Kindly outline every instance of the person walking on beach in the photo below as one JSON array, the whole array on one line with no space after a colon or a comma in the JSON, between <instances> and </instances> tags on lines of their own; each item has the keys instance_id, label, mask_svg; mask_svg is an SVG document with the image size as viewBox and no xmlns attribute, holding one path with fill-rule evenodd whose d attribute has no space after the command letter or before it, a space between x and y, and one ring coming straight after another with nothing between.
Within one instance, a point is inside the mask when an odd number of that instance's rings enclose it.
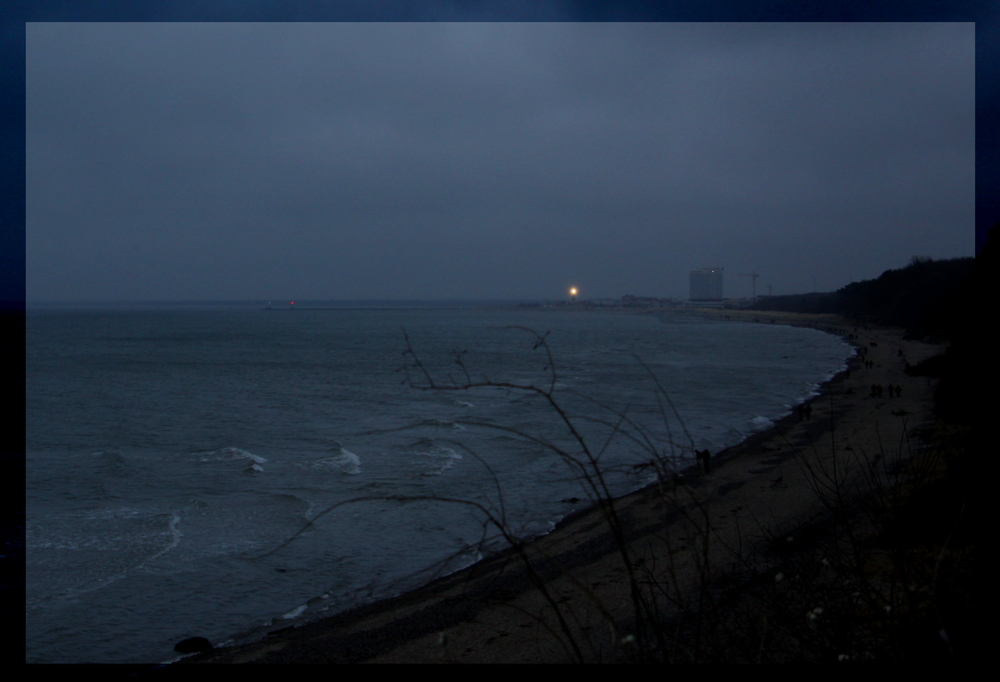
<instances>
[{"instance_id":1,"label":"person walking on beach","mask_svg":"<svg viewBox=\"0 0 1000 682\"><path fill-rule=\"evenodd\" d=\"M710 450L706 449L701 451L696 450L697 457L701 464L704 473L709 473L711 468L710 461L711 453L710 455Z\"/></svg>"}]
</instances>

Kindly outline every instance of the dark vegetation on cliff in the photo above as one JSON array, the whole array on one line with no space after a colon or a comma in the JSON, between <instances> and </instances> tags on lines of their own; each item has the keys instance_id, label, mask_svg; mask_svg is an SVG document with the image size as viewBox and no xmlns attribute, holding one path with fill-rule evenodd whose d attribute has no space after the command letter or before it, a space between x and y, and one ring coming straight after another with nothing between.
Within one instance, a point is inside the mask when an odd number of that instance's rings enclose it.
<instances>
[{"instance_id":1,"label":"dark vegetation on cliff","mask_svg":"<svg viewBox=\"0 0 1000 682\"><path fill-rule=\"evenodd\" d=\"M948 343L947 352L906 369L909 376L940 380L935 393L936 425L922 437L928 447L909 465L929 472L894 503L893 520L872 540L897 557L906 556L905 565L934 567L923 599L917 599L911 612L899 623L898 650L890 659L913 661L974 659L983 641L978 622L981 583L977 570L979 521L985 510L979 509L976 480L983 465L983 454L995 450L995 445L986 442L982 428L987 409L994 404L995 364L986 344L994 332L984 326L991 324L997 293L997 254L1000 222L990 232L990 239L977 257L938 261L917 257L905 268L885 271L879 278L850 284L835 292L764 298L757 310L841 314L860 324L903 327L910 338ZM929 639L930 625L945 620L952 624L951 631ZM901 565L898 560L891 563L893 572Z\"/></svg>"},{"instance_id":2,"label":"dark vegetation on cliff","mask_svg":"<svg viewBox=\"0 0 1000 682\"><path fill-rule=\"evenodd\" d=\"M906 328L909 337L936 340L948 340L961 330L974 305L976 261L973 257L943 260L915 257L907 267L886 271L876 279L852 283L835 292L766 297L760 300L754 308L760 310L812 313L831 313L844 315L863 323Z\"/></svg>"},{"instance_id":3,"label":"dark vegetation on cliff","mask_svg":"<svg viewBox=\"0 0 1000 682\"><path fill-rule=\"evenodd\" d=\"M907 267L886 271L876 279L852 283L835 292L766 297L754 307L763 311L840 314L862 324L905 328L908 338L950 343L948 351L908 370L910 375L941 379L936 397L938 415L950 421L971 426L977 410L982 409L983 362L986 356L979 352L981 321L988 320L998 287L996 281L996 242L1000 235L1000 224L989 233L991 238L978 257L943 260L915 257Z\"/></svg>"}]
</instances>

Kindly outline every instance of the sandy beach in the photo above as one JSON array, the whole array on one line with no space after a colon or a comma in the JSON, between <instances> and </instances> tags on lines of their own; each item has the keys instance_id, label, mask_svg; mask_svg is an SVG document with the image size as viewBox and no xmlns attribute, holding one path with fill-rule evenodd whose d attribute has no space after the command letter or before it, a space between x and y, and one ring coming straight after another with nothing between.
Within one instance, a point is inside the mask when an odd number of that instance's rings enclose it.
<instances>
[{"instance_id":1,"label":"sandy beach","mask_svg":"<svg viewBox=\"0 0 1000 682\"><path fill-rule=\"evenodd\" d=\"M826 531L833 517L865 492L873 471L887 471L891 461L918 450L918 433L932 422L934 381L904 374L904 363L916 364L945 350L943 346L904 340L902 330L863 328L834 316L719 310L696 313L729 320L808 326L843 335L857 334L850 342L867 349L868 369L858 356L810 402L809 416L793 413L768 430L712 457L710 472L693 469L612 503L619 536L609 530L609 506L599 506L569 518L550 534L402 596L271 635L259 641L227 647L184 659L181 663L444 662L477 663L606 662L641 659L643 651L657 649L662 658L685 660L664 650L664 640L652 641L651 630L636 625L636 611L655 613L660 628L683 640L706 609L706 594L730 590L741 579L793 585L800 565L790 554L824 560L836 538ZM901 386L900 396L873 397L872 385ZM767 613L762 615L761 651L768 643Z\"/></svg>"}]
</instances>

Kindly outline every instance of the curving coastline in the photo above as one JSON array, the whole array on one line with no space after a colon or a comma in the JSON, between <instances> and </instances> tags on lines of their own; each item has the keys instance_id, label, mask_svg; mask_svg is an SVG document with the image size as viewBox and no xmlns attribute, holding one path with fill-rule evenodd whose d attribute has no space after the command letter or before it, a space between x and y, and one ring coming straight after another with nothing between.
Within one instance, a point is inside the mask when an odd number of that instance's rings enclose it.
<instances>
[{"instance_id":1,"label":"curving coastline","mask_svg":"<svg viewBox=\"0 0 1000 682\"><path fill-rule=\"evenodd\" d=\"M675 614L666 603L661 614L665 622L679 621L705 584L706 564L722 574L751 554L762 574L779 570L782 558L769 547L774 537L793 538L822 521L827 507L816 497L816 468L838 466L846 472L845 483L860 471L859 462L887 451L886 446L912 439L931 418L933 382L904 375L903 362L916 363L941 352L943 347L904 340L899 329L859 329L856 344L867 347L875 367L862 370L859 358L852 359L850 371L832 379L813 402L811 418L800 421L795 413L714 457L712 472L705 474L689 469L675 484L654 485L613 502L633 561L659 562L658 575L675 593ZM634 613L626 567L605 518L606 509L596 506L565 519L553 532L517 550L510 550L407 594L273 634L264 639L187 658L180 663L269 662L558 662L576 660L620 660L628 657ZM698 311L707 315L851 331L854 325L833 316L722 311ZM902 384L901 397L870 398L870 384Z\"/></svg>"}]
</instances>

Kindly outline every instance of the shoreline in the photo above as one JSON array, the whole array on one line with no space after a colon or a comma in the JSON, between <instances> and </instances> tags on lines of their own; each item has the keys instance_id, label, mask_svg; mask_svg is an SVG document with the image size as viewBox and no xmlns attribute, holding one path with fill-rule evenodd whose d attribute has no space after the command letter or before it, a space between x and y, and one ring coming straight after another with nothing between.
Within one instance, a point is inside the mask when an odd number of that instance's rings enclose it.
<instances>
[{"instance_id":1,"label":"shoreline","mask_svg":"<svg viewBox=\"0 0 1000 682\"><path fill-rule=\"evenodd\" d=\"M573 660L607 660L622 656L621 645L628 637L592 639L590 631L619 627L628 632L631 604L622 559L605 517L607 506L599 504L567 515L552 531L520 547L511 548L405 594L295 626L278 629L260 639L181 659L178 663L269 662L549 662ZM848 367L820 386L820 395L806 401L816 406L814 418L801 421L794 411L767 428L712 456L712 472L702 473L696 464L678 473L672 482L661 481L612 501L631 556L670 556L672 583L679 599L697 583L702 557L721 567L732 561L725 548L734 540L756 547L771 533L780 534L814 520L821 511L801 467L803 458L851 460L860 451L874 452L881 448L880 422L894 427L902 420L904 439L916 435L904 415L910 415L919 429L931 418L932 383L903 375L903 361L914 364L943 351L943 347L903 340L900 330L859 328L857 345L868 344L877 367L861 370L857 354L848 359ZM718 310L683 310L679 314L743 322L753 321L815 328L842 336L856 326L836 316ZM898 398L871 398L862 389L868 381L887 381L904 383L904 394ZM703 513L719 542L696 551L699 537L708 537L708 526L699 529L691 512ZM751 530L748 519L771 518L772 525ZM553 617L558 612L571 615L574 625L564 627ZM831 452L822 452L828 438Z\"/></svg>"}]
</instances>

